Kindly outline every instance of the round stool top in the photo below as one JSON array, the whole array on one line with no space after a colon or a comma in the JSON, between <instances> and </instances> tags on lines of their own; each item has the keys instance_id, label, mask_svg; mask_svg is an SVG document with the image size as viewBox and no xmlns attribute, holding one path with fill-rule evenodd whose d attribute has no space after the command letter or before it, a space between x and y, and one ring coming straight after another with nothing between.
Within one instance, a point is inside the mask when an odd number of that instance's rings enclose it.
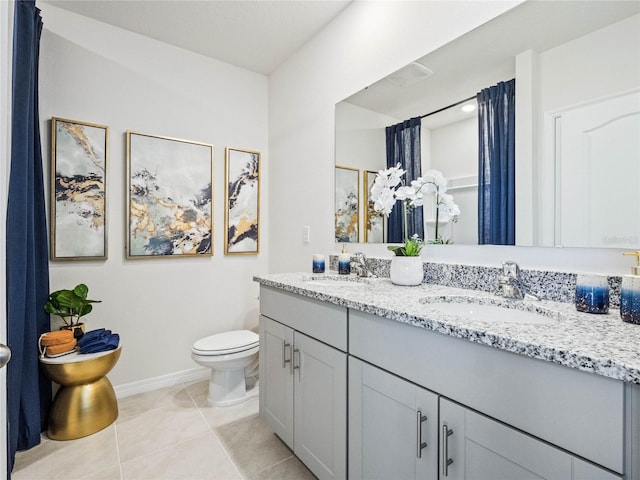
<instances>
[{"instance_id":1,"label":"round stool top","mask_svg":"<svg viewBox=\"0 0 640 480\"><path fill-rule=\"evenodd\" d=\"M86 354L81 354L77 352L72 353L65 355L57 357L51 357L41 356L39 361L45 364L63 364L80 362L92 360L104 356L115 353L122 348L122 341L116 349L101 352Z\"/></svg>"},{"instance_id":2,"label":"round stool top","mask_svg":"<svg viewBox=\"0 0 640 480\"><path fill-rule=\"evenodd\" d=\"M213 354L217 355L234 353L242 351L258 346L259 342L259 336L254 332L247 330L236 330L208 336L195 342L192 349L194 353Z\"/></svg>"}]
</instances>

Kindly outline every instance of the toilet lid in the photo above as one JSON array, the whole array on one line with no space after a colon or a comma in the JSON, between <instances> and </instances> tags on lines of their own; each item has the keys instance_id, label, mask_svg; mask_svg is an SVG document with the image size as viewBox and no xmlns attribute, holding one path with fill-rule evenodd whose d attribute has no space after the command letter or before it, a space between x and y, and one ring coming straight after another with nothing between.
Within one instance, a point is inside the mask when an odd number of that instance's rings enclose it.
<instances>
[{"instance_id":1,"label":"toilet lid","mask_svg":"<svg viewBox=\"0 0 640 480\"><path fill-rule=\"evenodd\" d=\"M259 345L259 336L254 332L247 330L238 330L212 335L201 339L195 342L193 346L193 352L204 355L219 355L239 352L253 348Z\"/></svg>"}]
</instances>

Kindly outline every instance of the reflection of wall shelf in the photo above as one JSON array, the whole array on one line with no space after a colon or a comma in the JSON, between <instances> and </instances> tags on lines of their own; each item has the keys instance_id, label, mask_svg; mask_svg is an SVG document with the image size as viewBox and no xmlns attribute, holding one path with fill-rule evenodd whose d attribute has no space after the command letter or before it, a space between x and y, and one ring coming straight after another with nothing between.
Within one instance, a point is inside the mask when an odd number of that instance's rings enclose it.
<instances>
[{"instance_id":1,"label":"reflection of wall shelf","mask_svg":"<svg viewBox=\"0 0 640 480\"><path fill-rule=\"evenodd\" d=\"M450 219L439 219L438 224L440 225L444 225L450 223ZM435 225L435 219L428 219L424 222L428 225Z\"/></svg>"},{"instance_id":2,"label":"reflection of wall shelf","mask_svg":"<svg viewBox=\"0 0 640 480\"><path fill-rule=\"evenodd\" d=\"M448 191L465 189L478 187L478 178L474 175L469 176L448 178Z\"/></svg>"}]
</instances>

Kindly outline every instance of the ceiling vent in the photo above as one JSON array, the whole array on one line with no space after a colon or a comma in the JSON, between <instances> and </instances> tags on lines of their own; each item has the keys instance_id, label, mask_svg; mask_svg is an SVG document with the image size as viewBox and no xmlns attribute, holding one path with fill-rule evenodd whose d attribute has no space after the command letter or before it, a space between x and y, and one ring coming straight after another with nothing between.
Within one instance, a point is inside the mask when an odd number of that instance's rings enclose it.
<instances>
[{"instance_id":1,"label":"ceiling vent","mask_svg":"<svg viewBox=\"0 0 640 480\"><path fill-rule=\"evenodd\" d=\"M416 83L426 79L433 75L433 71L424 65L417 62L413 62L386 77L386 80L393 84L401 87L405 87Z\"/></svg>"}]
</instances>

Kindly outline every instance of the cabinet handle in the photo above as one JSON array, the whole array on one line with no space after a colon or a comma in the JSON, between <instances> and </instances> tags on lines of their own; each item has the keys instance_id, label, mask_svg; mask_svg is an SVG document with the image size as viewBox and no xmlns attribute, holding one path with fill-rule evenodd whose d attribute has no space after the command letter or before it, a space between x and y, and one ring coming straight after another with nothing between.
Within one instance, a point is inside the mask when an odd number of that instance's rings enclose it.
<instances>
[{"instance_id":1,"label":"cabinet handle","mask_svg":"<svg viewBox=\"0 0 640 480\"><path fill-rule=\"evenodd\" d=\"M423 449L427 447L427 443L422 441L422 423L426 421L428 416L422 415L422 411L418 410L417 413L417 418L416 425L417 423L416 436L416 452L417 458L421 458L421 454Z\"/></svg>"},{"instance_id":2,"label":"cabinet handle","mask_svg":"<svg viewBox=\"0 0 640 480\"><path fill-rule=\"evenodd\" d=\"M444 477L448 476L448 467L454 462L453 459L449 458L448 451L448 437L454 433L452 429L448 429L448 427L445 423L442 428L442 450L441 448L442 456L441 462L442 464L442 474Z\"/></svg>"},{"instance_id":3,"label":"cabinet handle","mask_svg":"<svg viewBox=\"0 0 640 480\"><path fill-rule=\"evenodd\" d=\"M286 368L286 364L291 362L291 344L285 341L283 341L282 350L282 368ZM289 352L289 357L287 360L286 352L288 348Z\"/></svg>"},{"instance_id":4,"label":"cabinet handle","mask_svg":"<svg viewBox=\"0 0 640 480\"><path fill-rule=\"evenodd\" d=\"M300 350L296 348L293 349L293 353L292 372L297 369L298 371L299 376L300 374ZM297 355L297 364L296 361L296 353Z\"/></svg>"}]
</instances>

